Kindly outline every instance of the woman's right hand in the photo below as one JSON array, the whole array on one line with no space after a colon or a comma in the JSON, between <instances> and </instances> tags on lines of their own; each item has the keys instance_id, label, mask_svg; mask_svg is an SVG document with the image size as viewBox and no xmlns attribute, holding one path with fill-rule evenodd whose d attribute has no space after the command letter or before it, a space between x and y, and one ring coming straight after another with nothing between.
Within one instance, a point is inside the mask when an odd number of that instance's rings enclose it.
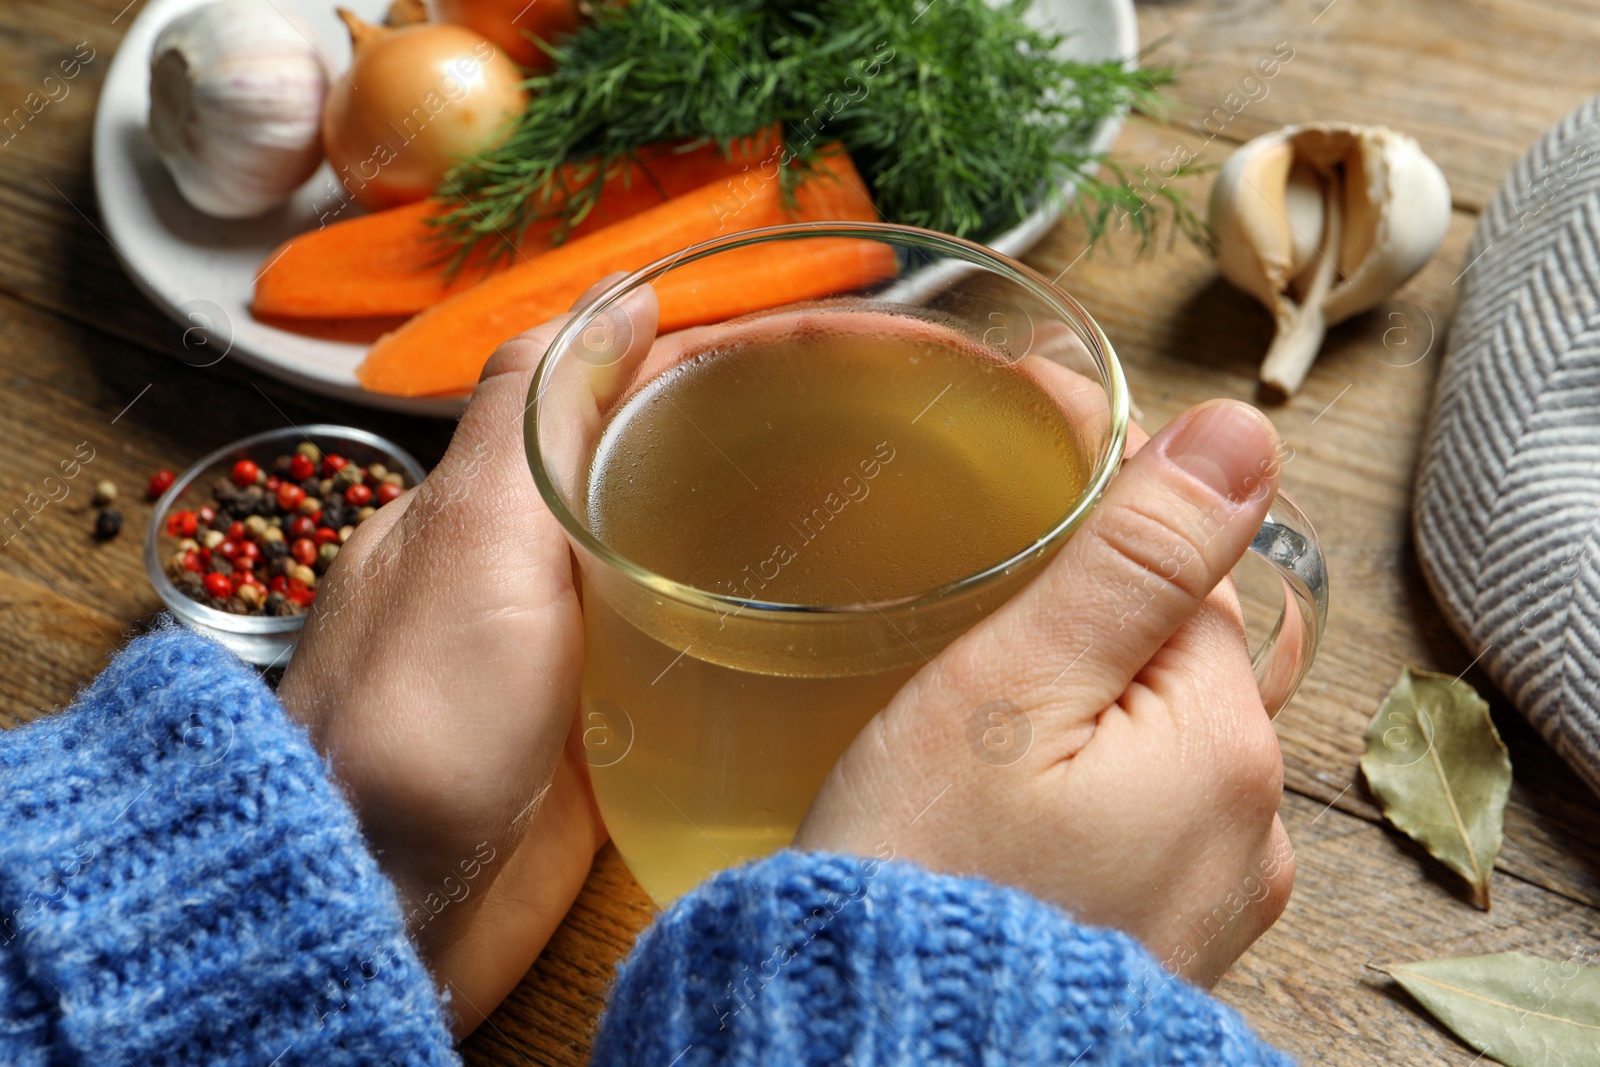
<instances>
[{"instance_id":1,"label":"woman's right hand","mask_svg":"<svg viewBox=\"0 0 1600 1067\"><path fill-rule=\"evenodd\" d=\"M1279 471L1278 439L1268 420L1244 404L1222 401L1191 408L1136 451L1081 528L1022 593L931 661L865 729L835 767L796 837L796 847L905 859L942 872L981 875L1059 904L1079 921L1116 927L1138 936L1170 972L1209 986L1281 914L1291 890L1295 859L1277 812L1282 783L1281 752L1252 674L1238 602L1225 578L1246 550L1275 496Z\"/></svg>"}]
</instances>

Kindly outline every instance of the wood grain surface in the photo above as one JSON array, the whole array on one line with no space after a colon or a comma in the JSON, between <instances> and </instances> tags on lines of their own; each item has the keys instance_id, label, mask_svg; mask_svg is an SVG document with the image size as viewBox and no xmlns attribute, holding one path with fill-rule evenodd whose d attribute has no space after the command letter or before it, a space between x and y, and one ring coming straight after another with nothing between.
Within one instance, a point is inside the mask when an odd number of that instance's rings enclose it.
<instances>
[{"instance_id":1,"label":"wood grain surface","mask_svg":"<svg viewBox=\"0 0 1600 1067\"><path fill-rule=\"evenodd\" d=\"M1320 527L1334 589L1326 643L1305 687L1277 722L1288 777L1282 812L1299 855L1299 883L1284 918L1247 954L1218 990L1263 1034L1309 1063L1472 1064L1476 1054L1435 1027L1376 967L1431 956L1516 949L1563 961L1600 935L1600 803L1501 700L1442 621L1423 585L1407 529L1414 464L1475 217L1513 160L1548 126L1600 86L1600 4L1575 0L1172 0L1140 5L1142 39L1161 42L1152 59L1181 67L1170 112L1131 121L1115 151L1127 165L1157 170L1179 150L1216 163L1240 141L1290 121L1343 120L1388 124L1417 136L1450 178L1456 211L1442 252L1413 282L1377 310L1336 328L1301 394L1268 410L1295 453L1283 484ZM70 90L0 147L0 416L7 458L0 466L0 512L20 502L59 460L87 441L95 454L65 500L50 505L0 552L0 718L19 722L62 705L160 605L145 579L138 546L148 509L137 490L155 467L177 468L242 434L315 418L367 426L401 440L427 464L440 456L452 426L315 399L223 364L202 372L172 358L173 331L124 276L99 229L90 174L90 128L101 77L140 0L10 0L0 7L0 111L9 112L84 41L96 52ZM1491 697L1516 770L1491 913L1475 911L1447 872L1382 823L1356 769L1366 722L1405 663L1464 676ZM1145 425L1153 429L1190 404L1217 395L1256 400L1255 369L1271 335L1266 312L1222 282L1204 255L1181 243L1138 256L1125 236L1085 256L1081 230L1064 223L1029 258L1090 308L1123 358ZM653 910L609 847L573 911L519 989L462 1048L473 1064L583 1064L612 970ZM91 541L90 485L103 476L122 486L128 533L104 545ZM1187 183L1203 199L1205 175ZM1280 59L1270 79L1258 63Z\"/></svg>"}]
</instances>

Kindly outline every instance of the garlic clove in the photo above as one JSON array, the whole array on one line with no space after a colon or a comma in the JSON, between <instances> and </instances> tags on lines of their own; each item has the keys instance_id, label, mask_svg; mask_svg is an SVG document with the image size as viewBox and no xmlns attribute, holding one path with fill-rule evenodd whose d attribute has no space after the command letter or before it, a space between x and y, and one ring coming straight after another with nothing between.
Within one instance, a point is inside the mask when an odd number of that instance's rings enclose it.
<instances>
[{"instance_id":1,"label":"garlic clove","mask_svg":"<svg viewBox=\"0 0 1600 1067\"><path fill-rule=\"evenodd\" d=\"M1378 304L1425 264L1442 242L1451 208L1448 186L1441 172L1412 138L1381 127L1319 124L1289 127L1245 143L1225 163L1211 192L1210 211L1219 267L1229 281L1253 295L1272 311L1278 331L1260 371L1263 383L1288 396L1302 383L1329 326Z\"/></svg>"},{"instance_id":2,"label":"garlic clove","mask_svg":"<svg viewBox=\"0 0 1600 1067\"><path fill-rule=\"evenodd\" d=\"M1317 240L1324 227L1324 182L1313 167L1304 161L1298 161L1291 169L1285 191L1286 209L1285 214L1291 242L1291 256L1290 273L1293 280L1300 280L1313 265L1318 251Z\"/></svg>"},{"instance_id":3,"label":"garlic clove","mask_svg":"<svg viewBox=\"0 0 1600 1067\"><path fill-rule=\"evenodd\" d=\"M1213 187L1209 211L1219 267L1231 282L1270 307L1293 275L1294 251L1287 212L1267 209L1266 205L1275 197L1281 200L1293 162L1293 148L1287 142L1261 138L1239 149L1227 160ZM1261 201L1259 208L1250 197L1252 193Z\"/></svg>"},{"instance_id":4,"label":"garlic clove","mask_svg":"<svg viewBox=\"0 0 1600 1067\"><path fill-rule=\"evenodd\" d=\"M1363 130L1360 174L1366 188L1360 196L1352 186L1346 203L1350 234L1341 253L1341 266L1347 273L1347 281L1332 293L1324 311L1331 325L1375 306L1427 264L1444 239L1451 216L1450 190L1444 175L1413 138L1382 128Z\"/></svg>"},{"instance_id":5,"label":"garlic clove","mask_svg":"<svg viewBox=\"0 0 1600 1067\"><path fill-rule=\"evenodd\" d=\"M149 130L157 151L186 201L207 214L227 218L253 217L282 203L311 176L321 161L320 117L328 85L328 68L307 33L269 0L219 0L176 18L159 33L151 57Z\"/></svg>"}]
</instances>

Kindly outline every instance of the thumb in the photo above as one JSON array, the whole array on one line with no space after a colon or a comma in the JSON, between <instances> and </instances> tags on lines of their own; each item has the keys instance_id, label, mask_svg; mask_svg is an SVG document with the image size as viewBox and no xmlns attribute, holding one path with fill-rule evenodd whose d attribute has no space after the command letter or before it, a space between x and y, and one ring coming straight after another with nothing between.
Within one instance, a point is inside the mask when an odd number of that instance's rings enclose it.
<instances>
[{"instance_id":1,"label":"thumb","mask_svg":"<svg viewBox=\"0 0 1600 1067\"><path fill-rule=\"evenodd\" d=\"M1131 456L1096 507L1038 579L979 628L996 647L1035 651L1036 687L1067 686L1081 698L1054 705L1098 710L1117 700L1140 671L1236 565L1262 523L1274 497L1281 468L1277 434L1266 417L1245 403L1214 400L1183 413Z\"/></svg>"},{"instance_id":2,"label":"thumb","mask_svg":"<svg viewBox=\"0 0 1600 1067\"><path fill-rule=\"evenodd\" d=\"M516 510L517 503L534 492L521 439L530 403L529 390L535 369L563 327L574 317L570 311L503 343L488 360L449 447L430 481L448 482L457 488L454 500L464 496L459 487L486 471L494 476L490 485L514 498L501 501ZM579 358L567 360L547 386L581 401L570 421L580 443L597 432L601 410L613 400L650 347L656 329L657 309L654 291L645 286L597 317L581 339ZM615 272L600 280L574 302L573 312L580 311L625 276Z\"/></svg>"}]
</instances>

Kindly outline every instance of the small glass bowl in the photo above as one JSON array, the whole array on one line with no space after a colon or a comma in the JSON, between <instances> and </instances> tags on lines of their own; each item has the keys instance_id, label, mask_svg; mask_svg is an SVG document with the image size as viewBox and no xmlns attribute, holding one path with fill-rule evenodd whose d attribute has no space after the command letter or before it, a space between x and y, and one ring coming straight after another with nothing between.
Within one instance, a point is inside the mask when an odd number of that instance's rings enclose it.
<instances>
[{"instance_id":1,"label":"small glass bowl","mask_svg":"<svg viewBox=\"0 0 1600 1067\"><path fill-rule=\"evenodd\" d=\"M262 666L281 666L287 662L304 625L306 615L282 616L237 615L215 609L186 596L167 575L162 564L176 549L177 539L165 534L167 516L175 510L197 510L203 506L214 506L210 488L217 477L228 477L235 462L248 458L269 472L276 457L292 453L300 442L311 441L325 454L336 453L362 467L375 462L404 473L410 487L419 484L427 473L410 454L393 442L362 429L329 424L315 424L263 432L242 439L208 454L184 472L156 502L144 540L144 558L149 579L171 613L184 626L219 641L246 662ZM163 538L173 542L163 548Z\"/></svg>"}]
</instances>

